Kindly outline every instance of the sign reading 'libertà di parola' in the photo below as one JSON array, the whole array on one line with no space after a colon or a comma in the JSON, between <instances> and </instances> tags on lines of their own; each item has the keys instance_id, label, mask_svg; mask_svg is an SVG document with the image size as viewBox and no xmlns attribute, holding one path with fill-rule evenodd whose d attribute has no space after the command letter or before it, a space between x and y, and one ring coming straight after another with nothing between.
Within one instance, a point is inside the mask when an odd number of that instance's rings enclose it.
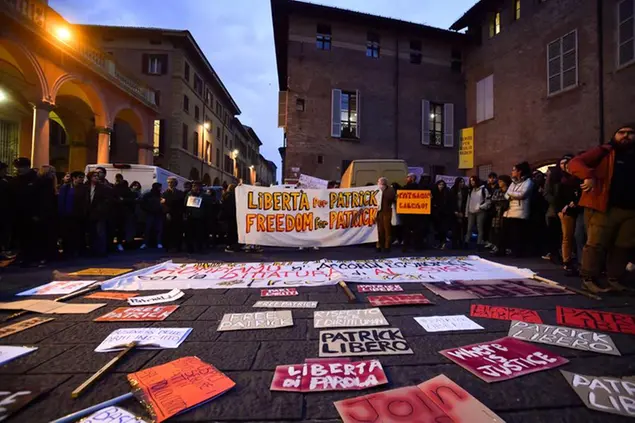
<instances>
[{"instance_id":1,"label":"sign reading 'libert\u00e0 di parola'","mask_svg":"<svg viewBox=\"0 0 635 423\"><path fill-rule=\"evenodd\" d=\"M247 244L266 245L287 247L352 245L377 241L375 226L377 210L381 195L377 186L341 189L322 189L286 190L275 187L259 187L242 185L236 188L236 200L239 242Z\"/></svg>"}]
</instances>

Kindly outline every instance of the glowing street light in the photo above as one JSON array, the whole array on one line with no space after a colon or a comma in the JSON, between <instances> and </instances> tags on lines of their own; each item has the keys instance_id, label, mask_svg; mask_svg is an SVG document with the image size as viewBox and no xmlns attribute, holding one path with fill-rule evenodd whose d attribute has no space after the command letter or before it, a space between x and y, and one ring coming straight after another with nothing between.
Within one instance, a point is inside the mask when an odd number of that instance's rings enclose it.
<instances>
[{"instance_id":1,"label":"glowing street light","mask_svg":"<svg viewBox=\"0 0 635 423\"><path fill-rule=\"evenodd\" d=\"M232 153L235 159L238 156L239 152L236 148Z\"/></svg>"},{"instance_id":2,"label":"glowing street light","mask_svg":"<svg viewBox=\"0 0 635 423\"><path fill-rule=\"evenodd\" d=\"M0 102L4 102L8 98L6 93L2 90L0 88Z\"/></svg>"},{"instance_id":3,"label":"glowing street light","mask_svg":"<svg viewBox=\"0 0 635 423\"><path fill-rule=\"evenodd\" d=\"M206 121L203 126L205 126L203 127L207 130L210 130L211 126L211 125L209 121Z\"/></svg>"},{"instance_id":4,"label":"glowing street light","mask_svg":"<svg viewBox=\"0 0 635 423\"><path fill-rule=\"evenodd\" d=\"M68 27L64 26L60 26L55 29L55 36L60 40L64 42L68 42L71 38L71 33Z\"/></svg>"}]
</instances>

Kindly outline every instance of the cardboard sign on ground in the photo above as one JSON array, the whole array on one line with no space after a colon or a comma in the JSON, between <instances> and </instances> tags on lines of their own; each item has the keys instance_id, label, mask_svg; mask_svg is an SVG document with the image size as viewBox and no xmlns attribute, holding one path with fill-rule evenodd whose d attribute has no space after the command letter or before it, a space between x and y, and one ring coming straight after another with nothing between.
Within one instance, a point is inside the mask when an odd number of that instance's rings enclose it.
<instances>
[{"instance_id":1,"label":"cardboard sign on ground","mask_svg":"<svg viewBox=\"0 0 635 423\"><path fill-rule=\"evenodd\" d=\"M568 360L549 351L513 338L507 337L498 340L447 349L439 352L444 356L472 373L476 376L489 383L507 380L523 375L557 367L568 362Z\"/></svg>"},{"instance_id":2,"label":"cardboard sign on ground","mask_svg":"<svg viewBox=\"0 0 635 423\"><path fill-rule=\"evenodd\" d=\"M106 305L105 303L83 304L57 302L52 300L24 300L7 303L0 303L0 309L9 310L23 310L40 313L53 314L86 314L94 311Z\"/></svg>"},{"instance_id":3,"label":"cardboard sign on ground","mask_svg":"<svg viewBox=\"0 0 635 423\"><path fill-rule=\"evenodd\" d=\"M136 293L114 292L106 291L98 292L86 296L83 298L92 299L99 299L120 300L124 300L140 295Z\"/></svg>"},{"instance_id":4,"label":"cardboard sign on ground","mask_svg":"<svg viewBox=\"0 0 635 423\"><path fill-rule=\"evenodd\" d=\"M400 285L394 284L357 284L357 291L361 293L370 292L400 292L404 290Z\"/></svg>"},{"instance_id":5,"label":"cardboard sign on ground","mask_svg":"<svg viewBox=\"0 0 635 423\"><path fill-rule=\"evenodd\" d=\"M139 306L155 304L162 303L171 302L180 298L184 296L184 292L179 289L174 289L166 293L154 295L146 296L136 296L128 299L128 304L132 306Z\"/></svg>"},{"instance_id":6,"label":"cardboard sign on ground","mask_svg":"<svg viewBox=\"0 0 635 423\"><path fill-rule=\"evenodd\" d=\"M551 345L580 350L612 355L621 355L613 341L609 335L584 330L541 324L534 324L517 321L512 321L508 336L526 341Z\"/></svg>"},{"instance_id":7,"label":"cardboard sign on ground","mask_svg":"<svg viewBox=\"0 0 635 423\"><path fill-rule=\"evenodd\" d=\"M316 308L319 302L315 301L265 301L261 300L256 302L253 306L255 308Z\"/></svg>"},{"instance_id":8,"label":"cardboard sign on ground","mask_svg":"<svg viewBox=\"0 0 635 423\"><path fill-rule=\"evenodd\" d=\"M47 295L66 295L84 288L95 283L95 280L84 280L80 281L54 281L44 285L16 294L18 296Z\"/></svg>"},{"instance_id":9,"label":"cardboard sign on ground","mask_svg":"<svg viewBox=\"0 0 635 423\"><path fill-rule=\"evenodd\" d=\"M151 328L124 328L116 330L109 334L95 350L95 352L110 352L124 350L129 343L136 341L137 343L136 349L155 349L178 348L191 332L192 328Z\"/></svg>"},{"instance_id":10,"label":"cardboard sign on ground","mask_svg":"<svg viewBox=\"0 0 635 423\"><path fill-rule=\"evenodd\" d=\"M447 316L433 316L415 317L414 319L428 332L458 331L471 330L480 330L484 328L465 316L463 315L449 315Z\"/></svg>"},{"instance_id":11,"label":"cardboard sign on ground","mask_svg":"<svg viewBox=\"0 0 635 423\"><path fill-rule=\"evenodd\" d=\"M28 319L0 328L0 339L5 337L22 331L47 322L54 320L53 318L36 317Z\"/></svg>"},{"instance_id":12,"label":"cardboard sign on ground","mask_svg":"<svg viewBox=\"0 0 635 423\"><path fill-rule=\"evenodd\" d=\"M561 372L569 384L584 403L587 408L598 411L631 417L635 417L635 377L621 378L601 376L589 376L561 370Z\"/></svg>"},{"instance_id":13,"label":"cardboard sign on ground","mask_svg":"<svg viewBox=\"0 0 635 423\"><path fill-rule=\"evenodd\" d=\"M423 294L398 294L396 295L390 295L368 296L368 300L370 304L376 307L383 306L410 305L433 305Z\"/></svg>"},{"instance_id":14,"label":"cardboard sign on ground","mask_svg":"<svg viewBox=\"0 0 635 423\"><path fill-rule=\"evenodd\" d=\"M110 406L100 410L92 414L88 417L80 421L80 423L139 423L144 422L133 414L124 409L114 406Z\"/></svg>"},{"instance_id":15,"label":"cardboard sign on ground","mask_svg":"<svg viewBox=\"0 0 635 423\"><path fill-rule=\"evenodd\" d=\"M379 308L373 308L369 309L336 310L324 311L314 311L314 328L341 327L389 326L389 322L385 318Z\"/></svg>"},{"instance_id":16,"label":"cardboard sign on ground","mask_svg":"<svg viewBox=\"0 0 635 423\"><path fill-rule=\"evenodd\" d=\"M508 307L494 306L479 304L472 304L470 308L470 316L473 317L488 318L500 320L512 320L521 321L529 323L536 323L541 324L543 322L537 311L533 310Z\"/></svg>"},{"instance_id":17,"label":"cardboard sign on ground","mask_svg":"<svg viewBox=\"0 0 635 423\"><path fill-rule=\"evenodd\" d=\"M33 352L39 348L35 347L12 346L0 345L0 365L4 364L14 359L19 357Z\"/></svg>"},{"instance_id":18,"label":"cardboard sign on ground","mask_svg":"<svg viewBox=\"0 0 635 423\"><path fill-rule=\"evenodd\" d=\"M232 313L224 315L216 331L231 331L238 330L261 329L272 329L284 327L293 326L292 312L289 310L282 310L278 311L273 311L249 313Z\"/></svg>"},{"instance_id":19,"label":"cardboard sign on ground","mask_svg":"<svg viewBox=\"0 0 635 423\"><path fill-rule=\"evenodd\" d=\"M134 269L116 268L89 268L74 272L68 274L74 276L118 276L132 271Z\"/></svg>"},{"instance_id":20,"label":"cardboard sign on ground","mask_svg":"<svg viewBox=\"0 0 635 423\"><path fill-rule=\"evenodd\" d=\"M320 331L320 346L319 357L328 357L363 356L386 355L393 355L414 354L399 329L395 328L365 328L363 329L344 329Z\"/></svg>"},{"instance_id":21,"label":"cardboard sign on ground","mask_svg":"<svg viewBox=\"0 0 635 423\"><path fill-rule=\"evenodd\" d=\"M162 422L171 417L214 398L224 393L235 386L234 382L214 367L193 356L189 356L161 365L126 375L136 396L141 400L157 423Z\"/></svg>"},{"instance_id":22,"label":"cardboard sign on ground","mask_svg":"<svg viewBox=\"0 0 635 423\"><path fill-rule=\"evenodd\" d=\"M285 365L277 366L274 375L270 389L274 391L306 392L360 390L382 385L388 382L380 362L376 360L368 360L353 362L348 359L320 359L308 361L303 364Z\"/></svg>"},{"instance_id":23,"label":"cardboard sign on ground","mask_svg":"<svg viewBox=\"0 0 635 423\"><path fill-rule=\"evenodd\" d=\"M286 296L294 296L299 295L297 289L295 288L281 288L279 289L261 289L261 297L265 297Z\"/></svg>"},{"instance_id":24,"label":"cardboard sign on ground","mask_svg":"<svg viewBox=\"0 0 635 423\"><path fill-rule=\"evenodd\" d=\"M556 310L557 318L557 323L562 325L583 328L591 329L635 335L635 316L633 315L592 310L579 309L557 306Z\"/></svg>"},{"instance_id":25,"label":"cardboard sign on ground","mask_svg":"<svg viewBox=\"0 0 635 423\"><path fill-rule=\"evenodd\" d=\"M176 305L170 305L168 306L153 306L131 307L120 307L94 320L97 322L131 321L163 321L180 306Z\"/></svg>"},{"instance_id":26,"label":"cardboard sign on ground","mask_svg":"<svg viewBox=\"0 0 635 423\"><path fill-rule=\"evenodd\" d=\"M404 387L340 401L334 403L343 423L366 423L370 422L395 423L399 422L408 423L452 422L459 423L505 423L502 419L462 388L444 375L440 375L416 386Z\"/></svg>"},{"instance_id":27,"label":"cardboard sign on ground","mask_svg":"<svg viewBox=\"0 0 635 423\"><path fill-rule=\"evenodd\" d=\"M490 298L524 297L537 296L566 295L572 294L570 291L531 279L500 279L496 280L460 280L448 281L444 283L423 283L424 286L435 294L447 300L481 299Z\"/></svg>"},{"instance_id":28,"label":"cardboard sign on ground","mask_svg":"<svg viewBox=\"0 0 635 423\"><path fill-rule=\"evenodd\" d=\"M0 422L3 422L16 412L48 390L34 389L24 388L26 389L10 390L3 387L0 390Z\"/></svg>"}]
</instances>

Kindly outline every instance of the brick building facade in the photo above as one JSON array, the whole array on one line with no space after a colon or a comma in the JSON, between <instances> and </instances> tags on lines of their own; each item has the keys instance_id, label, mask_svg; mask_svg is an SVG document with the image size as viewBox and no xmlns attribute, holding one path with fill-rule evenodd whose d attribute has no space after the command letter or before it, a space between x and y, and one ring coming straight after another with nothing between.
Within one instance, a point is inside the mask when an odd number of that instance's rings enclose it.
<instances>
[{"instance_id":1,"label":"brick building facade","mask_svg":"<svg viewBox=\"0 0 635 423\"><path fill-rule=\"evenodd\" d=\"M412 23L296 1L271 0L281 98L279 125L285 128L285 146L281 149L284 182L293 182L302 173L330 180L338 180L350 161L357 159L405 159L409 166L423 166L427 173L455 173L458 165L458 133L465 123L465 100L460 53L465 36L461 34Z\"/></svg>"},{"instance_id":2,"label":"brick building facade","mask_svg":"<svg viewBox=\"0 0 635 423\"><path fill-rule=\"evenodd\" d=\"M466 28L470 41L464 57L468 126L474 126L475 170L483 177L491 170L508 173L515 163L526 160L535 167L555 163L564 153L576 153L608 140L617 127L626 122L635 120L635 69L633 57L633 0L517 0L513 1L481 0L450 28L457 31Z\"/></svg>"}]
</instances>

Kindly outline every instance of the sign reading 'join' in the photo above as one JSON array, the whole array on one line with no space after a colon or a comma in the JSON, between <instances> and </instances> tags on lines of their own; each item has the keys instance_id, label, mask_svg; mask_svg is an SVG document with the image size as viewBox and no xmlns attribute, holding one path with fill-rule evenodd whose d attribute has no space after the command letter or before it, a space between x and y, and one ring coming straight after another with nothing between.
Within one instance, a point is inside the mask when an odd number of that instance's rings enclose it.
<instances>
[{"instance_id":1,"label":"sign reading 'join'","mask_svg":"<svg viewBox=\"0 0 635 423\"><path fill-rule=\"evenodd\" d=\"M613 341L609 335L593 332L586 330L540 324L534 324L517 321L512 321L508 336L526 341L551 345L580 350L612 355L621 355Z\"/></svg>"},{"instance_id":2,"label":"sign reading 'join'","mask_svg":"<svg viewBox=\"0 0 635 423\"><path fill-rule=\"evenodd\" d=\"M395 328L368 328L366 329L347 329L320 331L320 346L319 357L326 357L359 356L378 355L393 355L414 354L399 329Z\"/></svg>"}]
</instances>

